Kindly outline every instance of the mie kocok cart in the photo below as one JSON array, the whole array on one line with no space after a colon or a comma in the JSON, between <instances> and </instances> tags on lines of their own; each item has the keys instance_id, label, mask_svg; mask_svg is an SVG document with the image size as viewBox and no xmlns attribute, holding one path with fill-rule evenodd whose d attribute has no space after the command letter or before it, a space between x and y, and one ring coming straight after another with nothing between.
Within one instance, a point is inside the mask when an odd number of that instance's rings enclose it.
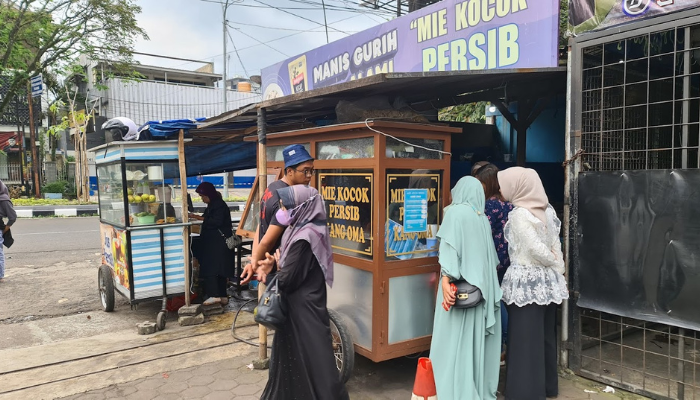
<instances>
[{"instance_id":1,"label":"mie kocok cart","mask_svg":"<svg viewBox=\"0 0 700 400\"><path fill-rule=\"evenodd\" d=\"M172 196L172 189L167 182L180 178L178 140L145 142L113 142L91 149L96 155L102 250L102 263L98 272L98 283L101 300L104 311L113 312L116 292L128 299L132 308L142 302L161 299L163 305L155 320L158 331L165 328L167 314L166 305L168 297L182 296L186 289L186 273L187 247L184 235L189 235L189 223L183 224L180 216L170 204Z\"/></svg>"},{"instance_id":2,"label":"mie kocok cart","mask_svg":"<svg viewBox=\"0 0 700 400\"><path fill-rule=\"evenodd\" d=\"M347 380L351 372L354 353L342 350L345 342L354 343L355 352L377 362L429 350L432 331L439 270L436 233L442 218L443 207L449 203L451 135L462 130L438 125L375 121L313 128L267 135L266 155L269 168L283 168L282 148L291 144L303 144L315 159L316 176L310 182L324 196L334 257L334 285L327 293L337 363L343 379ZM246 229L254 231L258 198L252 195L244 212L238 234L247 235ZM250 194L258 194L256 186Z\"/></svg>"}]
</instances>

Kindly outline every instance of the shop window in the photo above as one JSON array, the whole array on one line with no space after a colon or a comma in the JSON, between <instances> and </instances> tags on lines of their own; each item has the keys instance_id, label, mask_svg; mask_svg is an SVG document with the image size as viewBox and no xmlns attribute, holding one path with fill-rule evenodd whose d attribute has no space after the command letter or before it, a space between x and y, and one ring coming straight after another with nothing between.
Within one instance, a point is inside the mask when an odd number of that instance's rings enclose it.
<instances>
[{"instance_id":1,"label":"shop window","mask_svg":"<svg viewBox=\"0 0 700 400\"><path fill-rule=\"evenodd\" d=\"M626 60L629 61L648 57L649 53L649 35L644 35L642 36L635 37L626 40Z\"/></svg>"},{"instance_id":2,"label":"shop window","mask_svg":"<svg viewBox=\"0 0 700 400\"><path fill-rule=\"evenodd\" d=\"M321 160L353 159L374 158L374 137L364 137L366 138L347 139L323 142L318 142L316 146L316 159Z\"/></svg>"},{"instance_id":3,"label":"shop window","mask_svg":"<svg viewBox=\"0 0 700 400\"><path fill-rule=\"evenodd\" d=\"M650 36L650 46L649 52L650 56L653 56L661 54L672 53L674 50L674 45L676 42L675 33L675 29L665 31L652 33Z\"/></svg>"},{"instance_id":4,"label":"shop window","mask_svg":"<svg viewBox=\"0 0 700 400\"><path fill-rule=\"evenodd\" d=\"M624 61L625 41L616 41L616 42L606 43L604 46L603 57L603 61L604 65L616 64Z\"/></svg>"},{"instance_id":5,"label":"shop window","mask_svg":"<svg viewBox=\"0 0 700 400\"><path fill-rule=\"evenodd\" d=\"M424 170L388 170L386 177L386 220L384 228L384 247L386 260L401 260L437 256L438 244L436 235L441 219L441 214L443 203L441 196L442 171Z\"/></svg>"},{"instance_id":6,"label":"shop window","mask_svg":"<svg viewBox=\"0 0 700 400\"><path fill-rule=\"evenodd\" d=\"M442 153L439 151L444 151L444 141L440 140L430 139L404 138L398 138L398 140L387 136L386 147L386 158L403 158L426 159L442 159Z\"/></svg>"},{"instance_id":7,"label":"shop window","mask_svg":"<svg viewBox=\"0 0 700 400\"><path fill-rule=\"evenodd\" d=\"M583 55L583 68L585 69L595 67L602 65L603 47L602 44L598 46L593 46L585 48L582 53Z\"/></svg>"},{"instance_id":8,"label":"shop window","mask_svg":"<svg viewBox=\"0 0 700 400\"><path fill-rule=\"evenodd\" d=\"M284 161L283 153L283 149L289 145L278 145L276 146L268 146L266 149L267 161L280 161L280 162ZM310 143L299 143L303 145L306 150L310 153Z\"/></svg>"},{"instance_id":9,"label":"shop window","mask_svg":"<svg viewBox=\"0 0 700 400\"><path fill-rule=\"evenodd\" d=\"M319 191L323 197L326 209L329 232L334 253L347 255L370 260L373 258L373 182L374 178L372 170L345 170L319 170L317 174Z\"/></svg>"},{"instance_id":10,"label":"shop window","mask_svg":"<svg viewBox=\"0 0 700 400\"><path fill-rule=\"evenodd\" d=\"M626 62L625 65L626 83L633 83L640 82L648 80L649 65L647 57L644 59Z\"/></svg>"},{"instance_id":11,"label":"shop window","mask_svg":"<svg viewBox=\"0 0 700 400\"><path fill-rule=\"evenodd\" d=\"M649 103L655 103L673 100L674 92L674 82L673 78L668 79L653 81L649 82Z\"/></svg>"}]
</instances>

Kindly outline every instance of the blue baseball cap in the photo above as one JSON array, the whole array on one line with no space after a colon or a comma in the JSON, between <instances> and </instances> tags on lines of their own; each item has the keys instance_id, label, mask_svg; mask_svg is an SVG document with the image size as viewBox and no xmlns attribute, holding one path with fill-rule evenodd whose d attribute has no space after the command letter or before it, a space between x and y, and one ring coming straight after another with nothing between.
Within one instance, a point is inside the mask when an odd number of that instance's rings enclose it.
<instances>
[{"instance_id":1,"label":"blue baseball cap","mask_svg":"<svg viewBox=\"0 0 700 400\"><path fill-rule=\"evenodd\" d=\"M283 155L285 164L285 168L292 167L313 159L307 151L303 145L298 144L294 144L286 147L283 151Z\"/></svg>"}]
</instances>

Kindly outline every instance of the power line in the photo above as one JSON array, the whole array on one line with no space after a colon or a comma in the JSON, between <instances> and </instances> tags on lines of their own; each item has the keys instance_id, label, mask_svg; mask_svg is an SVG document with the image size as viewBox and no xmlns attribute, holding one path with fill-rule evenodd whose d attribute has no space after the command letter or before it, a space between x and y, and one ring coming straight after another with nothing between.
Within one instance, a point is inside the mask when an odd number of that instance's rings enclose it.
<instances>
[{"instance_id":1,"label":"power line","mask_svg":"<svg viewBox=\"0 0 700 400\"><path fill-rule=\"evenodd\" d=\"M290 57L290 56L279 50L273 47L268 44L263 42L252 36L244 32L239 28L232 26L227 22L227 26L238 31L242 34L267 47L285 56L286 57Z\"/></svg>"},{"instance_id":2,"label":"power line","mask_svg":"<svg viewBox=\"0 0 700 400\"><path fill-rule=\"evenodd\" d=\"M278 7L272 6L260 0L253 0L256 2L278 10L296 17L313 23L322 26L327 26L327 24L321 24L321 23L297 14L291 12ZM336 28L331 27L331 29L341 33L347 34L350 35L348 33L343 31Z\"/></svg>"},{"instance_id":3,"label":"power line","mask_svg":"<svg viewBox=\"0 0 700 400\"><path fill-rule=\"evenodd\" d=\"M234 50L245 73L246 77L250 76L245 67L238 51L236 47L235 42L232 37L232 36L227 28L227 33L232 44L234 48ZM224 86L226 86L226 83L224 83ZM229 26L227 22L227 26L231 27Z\"/></svg>"}]
</instances>

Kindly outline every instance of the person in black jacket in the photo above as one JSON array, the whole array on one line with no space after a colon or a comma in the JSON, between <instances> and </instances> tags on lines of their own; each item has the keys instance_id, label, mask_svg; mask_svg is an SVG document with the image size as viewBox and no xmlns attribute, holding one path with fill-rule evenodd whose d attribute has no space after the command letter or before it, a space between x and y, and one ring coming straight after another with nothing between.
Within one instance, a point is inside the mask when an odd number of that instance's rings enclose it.
<instances>
[{"instance_id":1,"label":"person in black jacket","mask_svg":"<svg viewBox=\"0 0 700 400\"><path fill-rule=\"evenodd\" d=\"M5 260L3 244L7 247L11 247L13 240L11 236L10 228L16 220L17 216L12 204L7 186L0 180L0 282L4 281L5 273ZM2 219L7 218L6 224Z\"/></svg>"},{"instance_id":2,"label":"person in black jacket","mask_svg":"<svg viewBox=\"0 0 700 400\"><path fill-rule=\"evenodd\" d=\"M209 305L217 303L228 304L227 291L227 279L235 276L235 266L234 251L228 249L225 240L233 234L230 210L220 194L210 182L202 182L195 191L201 196L202 201L208 205L202 216L190 214L190 218L197 219L203 221L200 234L199 245L195 255L200 264L200 279L203 283L205 293L208 298L204 301L203 305Z\"/></svg>"}]
</instances>

